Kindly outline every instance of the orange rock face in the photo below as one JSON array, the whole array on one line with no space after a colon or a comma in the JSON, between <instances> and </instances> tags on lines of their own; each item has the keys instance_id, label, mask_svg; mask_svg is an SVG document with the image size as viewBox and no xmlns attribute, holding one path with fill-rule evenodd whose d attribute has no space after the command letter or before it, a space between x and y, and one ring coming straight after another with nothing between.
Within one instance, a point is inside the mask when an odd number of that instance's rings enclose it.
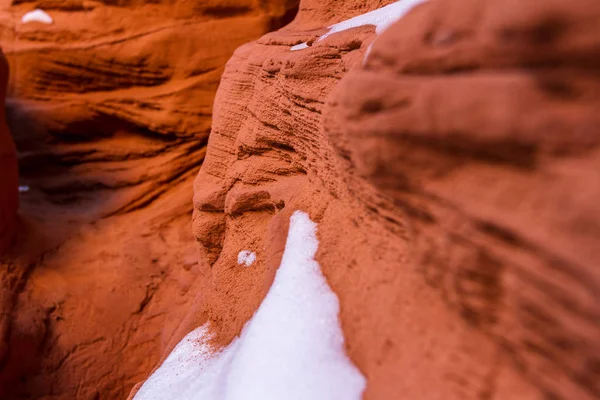
<instances>
[{"instance_id":1,"label":"orange rock face","mask_svg":"<svg viewBox=\"0 0 600 400\"><path fill-rule=\"evenodd\" d=\"M230 343L262 302L280 263L291 213L305 210L318 225L318 259L329 284L339 297L347 354L368 379L364 399L600 399L599 293L600 191L598 141L600 6L594 1L438 0L419 5L379 36L372 25L360 26L321 38L330 25L390 4L393 0L303 1L293 23L238 48L222 72L221 67L234 48L288 22L294 2L98 3L38 2L54 19L53 25L21 24L14 19L35 7L30 2L8 5L1 17L13 25L0 33L12 71L7 114L21 155L22 178L32 189L22 196L23 236L2 266L0 349L0 397L68 399L124 398L188 332L210 320L217 346ZM257 253L251 268L238 265L237 256L243 249Z\"/></svg>"},{"instance_id":2,"label":"orange rock face","mask_svg":"<svg viewBox=\"0 0 600 400\"><path fill-rule=\"evenodd\" d=\"M459 358L462 365L430 368L429 377L446 372L448 398L477 398L519 398L594 399L600 397L598 361L600 357L599 295L600 229L599 131L600 77L596 71L600 58L600 30L595 22L600 16L600 4L590 1L571 3L544 1L525 5L515 2L456 1L448 0L422 6L377 39L365 67L349 73L330 98L329 122L324 131L338 133L332 139L350 159L348 166L391 197L409 225L410 256L407 264L435 290L455 320L469 329L463 333L444 331L445 340L455 337L464 344L445 347L446 357ZM412 391L419 383L404 383ZM481 380L474 379L476 370L482 373ZM431 330L423 336L440 335Z\"/></svg>"},{"instance_id":3,"label":"orange rock face","mask_svg":"<svg viewBox=\"0 0 600 400\"><path fill-rule=\"evenodd\" d=\"M304 1L293 24L238 49L225 70L215 102L214 120L206 158L195 183L193 228L205 262L211 265L212 284L202 295L172 344L193 328L210 319L220 343L230 342L262 301L279 263L289 214L296 209L307 211L319 225L319 261L330 284L339 296L348 354L368 378L365 399L479 399L598 398L599 276L597 272L600 218L597 139L598 109L598 5L590 0L572 4L550 0L528 5L513 1L496 2L447 0L421 5L375 40L373 26L356 27L316 42L329 25L385 4L346 2L341 6ZM243 248L258 253L254 268L237 267L235 257ZM305 41L310 47L292 52L289 47ZM363 68L363 58L370 43L374 46Z\"/></svg>"},{"instance_id":4,"label":"orange rock face","mask_svg":"<svg viewBox=\"0 0 600 400\"><path fill-rule=\"evenodd\" d=\"M195 294L204 283L191 230L192 182L203 159L211 122L212 102L224 65L235 48L287 23L292 18L298 3L291 1L157 1L82 2L78 1L15 1L0 6L0 41L11 68L6 115L19 151L22 184L31 188L20 196L22 227L17 244L0 263L0 398L95 399L124 399L135 383L143 379L158 360L164 346L180 322ZM22 16L36 8L41 8L54 20L52 24L37 22L21 23ZM4 202L5 169L2 163L0 202Z\"/></svg>"}]
</instances>

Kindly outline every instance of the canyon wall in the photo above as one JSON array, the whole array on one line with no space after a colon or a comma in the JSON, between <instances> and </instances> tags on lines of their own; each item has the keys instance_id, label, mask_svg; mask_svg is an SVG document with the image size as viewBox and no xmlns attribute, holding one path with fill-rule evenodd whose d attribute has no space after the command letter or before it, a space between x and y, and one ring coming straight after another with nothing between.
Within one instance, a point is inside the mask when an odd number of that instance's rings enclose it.
<instances>
[{"instance_id":1,"label":"canyon wall","mask_svg":"<svg viewBox=\"0 0 600 400\"><path fill-rule=\"evenodd\" d=\"M12 70L6 114L18 148L22 182L31 188L21 195L21 227L16 245L1 263L0 398L86 399L126 397L135 382L141 383L185 335L209 321L215 346L230 344L264 299L282 259L290 214L304 210L318 225L319 248L316 258L338 299L347 355L368 379L364 399L600 399L599 296L600 192L597 113L600 52L599 5L592 0L538 2L469 0L410 1L413 9L383 32L370 23L354 23L333 33L328 26L389 6L394 0L303 0L293 22L294 2L47 2L16 2L4 5L2 44ZM38 6L55 18L52 25L18 23L20 16ZM257 253L252 267L240 265L238 255L245 250Z\"/></svg>"},{"instance_id":2,"label":"canyon wall","mask_svg":"<svg viewBox=\"0 0 600 400\"><path fill-rule=\"evenodd\" d=\"M320 245L317 259L341 303L341 318L348 354L368 379L365 399L507 399L598 399L600 285L598 241L600 237L598 122L599 5L591 0L573 4L549 0L525 5L517 1L439 0L419 5L376 39L374 25L364 25L323 37L329 25L386 5L358 1L339 4L304 1L293 24L238 49L227 65L216 97L213 125L205 161L195 182L193 227L205 262L211 266L212 287L197 296L196 308L170 345L207 320L215 329L217 343L227 344L238 334L268 291L281 257L288 217L296 208L307 212L317 222ZM258 254L252 269L236 264L236 255L245 248Z\"/></svg>"},{"instance_id":3,"label":"canyon wall","mask_svg":"<svg viewBox=\"0 0 600 400\"><path fill-rule=\"evenodd\" d=\"M191 229L192 183L202 161L211 124L212 103L224 65L236 47L288 23L296 12L296 1L250 1L231 2L141 1L3 1L0 10L0 42L11 70L6 103L7 119L18 149L21 184L30 188L20 195L20 228L16 244L0 261L0 399L36 398L55 399L125 399L134 383L144 378L159 358L166 341L181 320L191 296L203 283ZM20 21L26 13L40 7L52 18L52 24ZM4 202L5 169L2 163L0 188ZM7 137L2 130L2 152Z\"/></svg>"}]
</instances>

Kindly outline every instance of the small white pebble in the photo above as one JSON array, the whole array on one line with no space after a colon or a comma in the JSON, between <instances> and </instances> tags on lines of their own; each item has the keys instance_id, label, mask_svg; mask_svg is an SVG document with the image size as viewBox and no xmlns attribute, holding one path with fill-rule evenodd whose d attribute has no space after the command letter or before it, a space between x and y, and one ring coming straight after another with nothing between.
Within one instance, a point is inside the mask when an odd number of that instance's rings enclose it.
<instances>
[{"instance_id":1,"label":"small white pebble","mask_svg":"<svg viewBox=\"0 0 600 400\"><path fill-rule=\"evenodd\" d=\"M256 253L248 250L243 250L239 252L238 257L238 264L243 264L246 266L250 266L255 262L256 258Z\"/></svg>"},{"instance_id":2,"label":"small white pebble","mask_svg":"<svg viewBox=\"0 0 600 400\"><path fill-rule=\"evenodd\" d=\"M30 188L28 187L30 186L19 186L18 189L19 192L22 193L28 192Z\"/></svg>"},{"instance_id":3,"label":"small white pebble","mask_svg":"<svg viewBox=\"0 0 600 400\"><path fill-rule=\"evenodd\" d=\"M39 22L47 24L51 24L53 23L53 19L44 11L40 9L35 9L35 10L28 12L22 17L21 22L24 24L30 22Z\"/></svg>"}]
</instances>

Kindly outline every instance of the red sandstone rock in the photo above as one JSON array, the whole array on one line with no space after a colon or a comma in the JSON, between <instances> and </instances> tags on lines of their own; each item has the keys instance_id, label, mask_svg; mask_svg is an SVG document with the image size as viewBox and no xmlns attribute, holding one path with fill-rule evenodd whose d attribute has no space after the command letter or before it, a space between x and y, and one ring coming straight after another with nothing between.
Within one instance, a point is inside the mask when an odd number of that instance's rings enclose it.
<instances>
[{"instance_id":1,"label":"red sandstone rock","mask_svg":"<svg viewBox=\"0 0 600 400\"><path fill-rule=\"evenodd\" d=\"M350 356L368 378L366 399L415 399L598 398L598 328L600 280L596 271L600 222L597 138L598 34L597 21L600 8L591 0L573 4L549 0L534 3L447 0L420 6L376 40L365 69L361 65L366 48L374 39L372 27L361 27L315 42L329 24L367 10L363 2L345 2L333 21L316 2L304 2L294 23L236 51L225 70L215 102L215 112L206 160L195 182L194 231L211 266L212 286L198 296L195 309L171 342L171 347L186 333L208 320L217 328L217 342L229 343L256 309L268 289L281 256L287 217L295 209L306 210L319 225L319 263L341 302L341 317ZM236 268L235 256L242 248L257 252L256 268ZM304 41L313 46L290 53L290 46ZM243 204L243 212L236 212L228 204Z\"/></svg>"},{"instance_id":2,"label":"red sandstone rock","mask_svg":"<svg viewBox=\"0 0 600 400\"><path fill-rule=\"evenodd\" d=\"M444 385L459 398L512 398L599 399L597 362L600 358L599 302L600 276L597 266L600 262L600 161L598 125L600 41L600 4L589 0L573 3L546 1L531 3L446 0L425 5L377 39L366 66L349 73L332 94L325 130L349 159L347 170L354 170L392 197L408 224L410 249L407 265L435 289L457 321L470 329L468 334L445 332L446 341L453 336L468 340L476 334L486 338L471 355L458 346L444 348L448 357L460 357L464 366L430 368L427 374L431 379L445 370L453 378ZM416 390L418 383L403 382L399 390ZM471 371L483 372L479 385ZM484 348L494 349L488 358ZM428 362L420 361L414 371ZM396 360L402 366L403 355Z\"/></svg>"},{"instance_id":3,"label":"red sandstone rock","mask_svg":"<svg viewBox=\"0 0 600 400\"><path fill-rule=\"evenodd\" d=\"M54 26L27 26L2 32L9 59L19 76L13 80L12 124L18 127L37 118L16 137L23 150L24 177L31 181L34 193L24 201L30 239L20 243L15 259L5 264L0 296L5 310L0 321L0 375L6 382L17 382L12 395L86 399L123 397L186 334L210 319L218 344L229 344L257 308L271 284L283 250L289 216L296 209L305 210L319 225L319 263L340 301L348 354L368 379L365 399L598 399L598 245L599 236L597 124L598 6L591 0L572 3L547 0L526 4L516 1L440 0L420 6L378 38L364 67L362 58L375 37L373 26L360 27L315 41L331 24L391 3L387 1L305 1L293 23L237 50L225 69L214 105L214 117L206 159L194 185L193 231L201 251L198 265L189 231L189 179L202 161L209 115L213 92L220 74L218 67L227 55L212 38L231 33L230 48L272 27L270 22L290 7L273 3L261 10L235 2L196 9L187 3L98 5L54 3ZM237 252L248 249L258 255L251 269L237 266ZM211 21L234 13L244 33L231 32L231 20ZM89 13L67 30L64 24L75 13ZM291 45L310 43L306 50L290 52ZM34 7L26 3L13 6L20 12Z\"/></svg>"},{"instance_id":4,"label":"red sandstone rock","mask_svg":"<svg viewBox=\"0 0 600 400\"><path fill-rule=\"evenodd\" d=\"M197 263L196 249L190 226L192 181L203 158L211 122L212 102L224 64L236 47L283 25L294 16L296 1L157 1L79 2L81 1L14 1L0 6L0 41L12 70L7 104L8 118L18 148L22 182L31 188L21 196L22 231L13 253L0 263L0 398L103 399L125 399L134 383L143 379L159 359L164 346L204 283L204 270ZM40 7L54 19L54 24L21 23L22 14Z\"/></svg>"},{"instance_id":5,"label":"red sandstone rock","mask_svg":"<svg viewBox=\"0 0 600 400\"><path fill-rule=\"evenodd\" d=\"M12 245L16 231L17 224L16 215L18 204L18 180L17 163L15 146L6 122L5 107L5 96L7 87L9 71L7 62L4 55L0 50L0 257Z\"/></svg>"}]
</instances>

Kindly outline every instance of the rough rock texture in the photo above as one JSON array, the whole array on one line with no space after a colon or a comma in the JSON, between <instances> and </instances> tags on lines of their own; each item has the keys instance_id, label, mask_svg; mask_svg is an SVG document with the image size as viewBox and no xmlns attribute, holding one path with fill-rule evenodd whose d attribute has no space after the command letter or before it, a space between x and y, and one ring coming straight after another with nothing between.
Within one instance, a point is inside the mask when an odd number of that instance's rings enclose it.
<instances>
[{"instance_id":1,"label":"rough rock texture","mask_svg":"<svg viewBox=\"0 0 600 400\"><path fill-rule=\"evenodd\" d=\"M111 2L41 1L14 1L4 12L4 19L10 19L12 29L4 28L1 38L14 75L10 83L9 114L21 156L21 165L26 179L37 179L36 188L43 191L53 203L69 203L89 214L111 215L124 213L144 206L168 189L171 183L183 180L190 172L196 173L202 159L202 152L210 128L212 103L223 65L236 47L251 38L278 27L293 8L293 1L269 1L258 4L251 0L190 2L181 0L167 0L154 2L137 1ZM54 20L53 24L21 23L20 18L27 11L36 7L44 9Z\"/></svg>"},{"instance_id":2,"label":"rough rock texture","mask_svg":"<svg viewBox=\"0 0 600 400\"><path fill-rule=\"evenodd\" d=\"M339 294L348 354L369 379L365 399L485 399L591 399L600 397L599 301L600 188L597 117L600 52L599 4L591 0L574 3L551 0L533 2L468 0L438 0L420 6L376 40L364 69L362 63L366 48L375 39L373 26L358 27L314 42L330 24L389 3L364 1L320 2L306 0L293 24L238 49L227 65L216 99L214 118L206 159L195 182L193 230L201 246L202 263L211 265L209 283L166 349L172 348L187 332L209 320L216 329L217 343L228 344L259 305L271 283L281 256L288 217L296 209L306 210L319 225L320 250L317 257L331 286ZM237 265L236 256L244 248L258 253L252 269ZM303 42L311 44L306 50L290 51L290 46Z\"/></svg>"},{"instance_id":3,"label":"rough rock texture","mask_svg":"<svg viewBox=\"0 0 600 400\"><path fill-rule=\"evenodd\" d=\"M0 3L0 41L11 68L6 114L18 148L22 184L29 185L31 191L21 194L21 228L16 246L0 262L0 399L125 399L134 383L143 379L159 358L164 345L187 311L187 305L204 284L190 227L192 181L203 158L211 122L212 102L224 64L236 47L288 22L294 16L295 1L106 1L16 1ZM54 19L54 24L20 23L22 15L35 8L42 8ZM6 182L3 169L0 184Z\"/></svg>"},{"instance_id":4,"label":"rough rock texture","mask_svg":"<svg viewBox=\"0 0 600 400\"><path fill-rule=\"evenodd\" d=\"M488 377L478 382L466 369L449 368L445 387L458 398L475 398L478 390L482 398L522 398L587 399L600 398L600 246L600 116L597 111L600 105L600 26L600 4L593 1L564 2L552 0L524 4L516 1L487 2L447 0L427 4L388 31L375 43L366 68L350 73L336 89L325 130L363 177L391 196L409 224L410 264L439 295L449 309L472 332L462 338L481 334L493 352L489 358L479 351L469 356L458 347L448 349L450 357L457 355ZM524 381L533 389L525 394L513 387L515 381Z\"/></svg>"},{"instance_id":5,"label":"rough rock texture","mask_svg":"<svg viewBox=\"0 0 600 400\"><path fill-rule=\"evenodd\" d=\"M17 223L16 214L18 207L18 178L16 149L6 122L5 107L5 96L7 88L9 72L7 60L0 49L0 174L0 255L2 255L13 243L17 228Z\"/></svg>"},{"instance_id":6,"label":"rough rock texture","mask_svg":"<svg viewBox=\"0 0 600 400\"><path fill-rule=\"evenodd\" d=\"M388 4L393 0L303 0L296 20L284 28L238 48L225 69L214 105L214 117L206 158L194 184L193 221L189 227L191 181L204 156L212 99L222 64L234 47L284 23L292 3L278 2L52 2L5 4L1 39L12 69L8 115L19 148L24 182L33 188L22 199L23 228L17 246L1 265L0 398L90 399L123 398L186 333L210 320L219 344L229 344L257 308L271 284L283 250L290 214L300 208L318 222L319 250L317 256L329 284L338 295L348 354L368 379L365 399L600 399L599 292L600 189L597 118L600 52L599 6L596 1L437 0L420 6L377 38L363 67L364 52L375 39L373 26L363 26L314 41L331 24ZM19 25L20 15L36 6L46 9L56 21L54 25ZM257 260L251 267L239 266L236 258L241 249L256 252ZM289 48L304 41L311 47L293 53ZM198 257L191 232L200 246Z\"/></svg>"}]
</instances>

